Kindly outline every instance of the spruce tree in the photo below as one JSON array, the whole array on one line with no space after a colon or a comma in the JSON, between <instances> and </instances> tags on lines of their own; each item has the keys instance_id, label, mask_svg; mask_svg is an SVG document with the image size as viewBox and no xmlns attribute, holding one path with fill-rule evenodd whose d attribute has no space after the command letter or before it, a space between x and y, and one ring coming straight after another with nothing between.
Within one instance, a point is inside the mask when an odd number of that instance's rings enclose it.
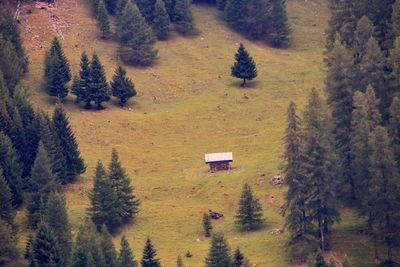
<instances>
[{"instance_id":1,"label":"spruce tree","mask_svg":"<svg viewBox=\"0 0 400 267\"><path fill-rule=\"evenodd\" d=\"M146 66L151 64L157 57L157 50L154 50L153 46L156 40L150 26L146 22L136 5L130 1L126 5L118 24L118 35L120 44L119 55L120 59L125 63L131 65L141 65Z\"/></svg>"},{"instance_id":2,"label":"spruce tree","mask_svg":"<svg viewBox=\"0 0 400 267\"><path fill-rule=\"evenodd\" d=\"M21 266L20 262L18 261L20 256L19 253L17 246L15 237L13 235L13 231L11 226L6 222L0 219L0 266L15 267Z\"/></svg>"},{"instance_id":3,"label":"spruce tree","mask_svg":"<svg viewBox=\"0 0 400 267\"><path fill-rule=\"evenodd\" d=\"M12 193L12 197L13 205L17 205L17 206L21 204L23 200L23 194L22 190L23 186L22 181L22 169L23 165L21 164L20 159L16 151L13 147L11 141L7 136L0 132L0 166L3 170L4 177L9 186Z\"/></svg>"},{"instance_id":4,"label":"spruce tree","mask_svg":"<svg viewBox=\"0 0 400 267\"><path fill-rule=\"evenodd\" d=\"M76 75L74 75L72 80L71 93L76 96L76 100L75 101L78 105L81 101L80 97L77 96L80 95L80 80L78 76Z\"/></svg>"},{"instance_id":5,"label":"spruce tree","mask_svg":"<svg viewBox=\"0 0 400 267\"><path fill-rule=\"evenodd\" d=\"M247 80L251 80L257 77L257 71L255 63L253 59L247 51L242 43L241 43L237 52L235 55L235 62L233 66L231 68L231 75L234 77L238 78L243 79L243 84L242 82L241 86L244 87Z\"/></svg>"},{"instance_id":6,"label":"spruce tree","mask_svg":"<svg viewBox=\"0 0 400 267\"><path fill-rule=\"evenodd\" d=\"M98 109L103 109L102 103L110 100L111 91L106 79L104 68L100 61L100 60L95 53L92 58L90 69L90 80L89 87L90 95L90 99L94 101Z\"/></svg>"},{"instance_id":7,"label":"spruce tree","mask_svg":"<svg viewBox=\"0 0 400 267\"><path fill-rule=\"evenodd\" d=\"M46 223L42 222L39 226L36 236L32 245L32 258L33 266L54 267L65 266L61 255L59 246L53 232Z\"/></svg>"},{"instance_id":8,"label":"spruce tree","mask_svg":"<svg viewBox=\"0 0 400 267\"><path fill-rule=\"evenodd\" d=\"M60 256L63 261L64 265L69 266L71 257L72 249L72 244L71 227L69 223L66 205L64 198L60 194L56 193L51 193L48 198L48 199L44 216L44 220L47 224L49 229L53 232L55 240L56 240L59 247Z\"/></svg>"},{"instance_id":9,"label":"spruce tree","mask_svg":"<svg viewBox=\"0 0 400 267\"><path fill-rule=\"evenodd\" d=\"M153 22L153 28L156 35L159 40L166 40L168 37L171 29L170 24L170 19L166 9L165 4L163 0L157 0L155 6L155 14Z\"/></svg>"},{"instance_id":10,"label":"spruce tree","mask_svg":"<svg viewBox=\"0 0 400 267\"><path fill-rule=\"evenodd\" d=\"M15 214L12 203L12 194L4 177L3 171L1 167L0 168L0 220L1 220L6 223L10 226L14 226L14 220Z\"/></svg>"},{"instance_id":11,"label":"spruce tree","mask_svg":"<svg viewBox=\"0 0 400 267\"><path fill-rule=\"evenodd\" d=\"M118 258L118 267L137 267L138 265L136 261L134 260L134 256L129 244L125 236L123 235L121 239L121 247L120 252Z\"/></svg>"},{"instance_id":12,"label":"spruce tree","mask_svg":"<svg viewBox=\"0 0 400 267\"><path fill-rule=\"evenodd\" d=\"M262 226L264 223L261 204L260 204L258 199L254 197L250 186L246 183L243 187L239 204L239 208L236 214L236 219L235 223L244 230L248 231L256 229Z\"/></svg>"},{"instance_id":13,"label":"spruce tree","mask_svg":"<svg viewBox=\"0 0 400 267\"><path fill-rule=\"evenodd\" d=\"M175 16L174 12L176 0L162 0L164 1L167 12L170 18L170 21L173 22L174 22L175 18L173 17Z\"/></svg>"},{"instance_id":14,"label":"spruce tree","mask_svg":"<svg viewBox=\"0 0 400 267\"><path fill-rule=\"evenodd\" d=\"M211 245L207 256L205 260L205 267L230 267L231 265L230 249L225 239L223 234L219 233L212 235Z\"/></svg>"},{"instance_id":15,"label":"spruce tree","mask_svg":"<svg viewBox=\"0 0 400 267\"><path fill-rule=\"evenodd\" d=\"M118 266L117 259L117 253L114 245L112 239L112 237L109 232L106 226L104 224L101 229L100 236L100 246L105 259L106 267L116 267Z\"/></svg>"},{"instance_id":16,"label":"spruce tree","mask_svg":"<svg viewBox=\"0 0 400 267\"><path fill-rule=\"evenodd\" d=\"M357 66L359 64L366 53L366 46L368 41L373 35L373 28L374 26L367 16L363 16L358 22L356 28L353 46L354 62ZM360 77L356 79L359 79L363 77Z\"/></svg>"},{"instance_id":17,"label":"spruce tree","mask_svg":"<svg viewBox=\"0 0 400 267\"><path fill-rule=\"evenodd\" d=\"M224 11L226 4L226 0L216 0L216 5L218 10L220 11Z\"/></svg>"},{"instance_id":18,"label":"spruce tree","mask_svg":"<svg viewBox=\"0 0 400 267\"><path fill-rule=\"evenodd\" d=\"M388 66L391 70L389 74L386 70L386 80L385 87L380 91L384 93L384 98L380 100L385 102L381 103L381 108L384 109L383 117L386 123L389 117L389 109L395 96L399 95L400 91L400 36L394 42L394 47L390 50L390 54L387 60Z\"/></svg>"},{"instance_id":19,"label":"spruce tree","mask_svg":"<svg viewBox=\"0 0 400 267\"><path fill-rule=\"evenodd\" d=\"M270 26L271 30L268 34L268 41L275 47L285 47L289 45L290 41L290 37L291 31L288 20L286 9L286 0L272 0L271 5Z\"/></svg>"},{"instance_id":20,"label":"spruce tree","mask_svg":"<svg viewBox=\"0 0 400 267\"><path fill-rule=\"evenodd\" d=\"M110 25L108 15L104 2L104 0L99 0L97 14L98 25L101 32L101 38L106 39L111 33Z\"/></svg>"},{"instance_id":21,"label":"spruce tree","mask_svg":"<svg viewBox=\"0 0 400 267\"><path fill-rule=\"evenodd\" d=\"M193 35L198 33L198 29L196 27L194 23L194 19L190 8L191 4L191 0L175 0L174 12L174 16L175 30L179 33L183 35Z\"/></svg>"},{"instance_id":22,"label":"spruce tree","mask_svg":"<svg viewBox=\"0 0 400 267\"><path fill-rule=\"evenodd\" d=\"M124 106L126 102L137 94L135 87L131 79L127 77L126 76L126 71L122 66L118 66L111 82L112 95L115 97L119 98L121 106Z\"/></svg>"},{"instance_id":23,"label":"spruce tree","mask_svg":"<svg viewBox=\"0 0 400 267\"><path fill-rule=\"evenodd\" d=\"M233 259L231 267L244 267L244 260L245 260L243 255L240 250L238 246L234 252Z\"/></svg>"},{"instance_id":24,"label":"spruce tree","mask_svg":"<svg viewBox=\"0 0 400 267\"><path fill-rule=\"evenodd\" d=\"M46 80L46 85L47 91L50 96L54 96L56 97L61 101L68 95L68 91L69 91L66 85L66 74L64 73L64 69L62 61L60 57L56 55L54 55L49 59L50 68L48 76Z\"/></svg>"},{"instance_id":25,"label":"spruce tree","mask_svg":"<svg viewBox=\"0 0 400 267\"><path fill-rule=\"evenodd\" d=\"M109 179L102 163L99 161L97 164L95 174L93 178L93 183L94 183L92 191L90 193L90 199L91 205L89 211L91 218L94 224L95 224L99 230L104 223L110 231L114 231L116 227L120 225L121 219L119 212L118 200L117 195L112 183L111 179Z\"/></svg>"},{"instance_id":26,"label":"spruce tree","mask_svg":"<svg viewBox=\"0 0 400 267\"><path fill-rule=\"evenodd\" d=\"M72 93L76 96L76 100L78 103L82 101L86 103L86 108L90 108L91 99L90 94L90 90L89 88L91 75L90 66L90 62L88 57L86 53L82 53L81 57L80 66L79 77L79 81L76 85L72 87Z\"/></svg>"},{"instance_id":27,"label":"spruce tree","mask_svg":"<svg viewBox=\"0 0 400 267\"><path fill-rule=\"evenodd\" d=\"M116 11L117 3L117 1L115 0L106 0L103 2L105 2L107 10L111 15L114 15ZM102 0L99 0L99 4L100 2Z\"/></svg>"},{"instance_id":28,"label":"spruce tree","mask_svg":"<svg viewBox=\"0 0 400 267\"><path fill-rule=\"evenodd\" d=\"M44 147L43 143L40 142L37 155L31 172L31 176L28 182L27 189L27 193L26 200L28 215L28 223L31 228L36 228L44 214L45 214L46 206L50 193L57 190L58 186L56 178L51 169L51 165L49 157Z\"/></svg>"},{"instance_id":29,"label":"spruce tree","mask_svg":"<svg viewBox=\"0 0 400 267\"><path fill-rule=\"evenodd\" d=\"M155 249L150 239L148 237L147 239L144 247L143 254L141 262L141 267L161 267L161 265L159 259L156 258L157 254Z\"/></svg>"},{"instance_id":30,"label":"spruce tree","mask_svg":"<svg viewBox=\"0 0 400 267\"><path fill-rule=\"evenodd\" d=\"M235 29L242 32L246 26L245 16L246 16L245 12L244 11L248 2L243 0L226 0L225 9L224 8L225 15L225 19L230 26Z\"/></svg>"},{"instance_id":31,"label":"spruce tree","mask_svg":"<svg viewBox=\"0 0 400 267\"><path fill-rule=\"evenodd\" d=\"M155 17L155 8L156 0L135 0L134 3L136 3L137 6L141 13L145 19L147 23L147 24L152 25Z\"/></svg>"},{"instance_id":32,"label":"spruce tree","mask_svg":"<svg viewBox=\"0 0 400 267\"><path fill-rule=\"evenodd\" d=\"M32 252L32 248L34 239L32 234L29 234L29 235L26 242L24 253L24 259L29 260L27 261L32 262L32 257L33 259Z\"/></svg>"},{"instance_id":33,"label":"spruce tree","mask_svg":"<svg viewBox=\"0 0 400 267\"><path fill-rule=\"evenodd\" d=\"M67 116L61 105L57 105L54 111L52 120L52 124L60 142L61 147L66 161L67 169L67 173L68 181L75 181L76 177L84 172L86 168L83 160L80 154L76 140L74 134L72 130Z\"/></svg>"},{"instance_id":34,"label":"spruce tree","mask_svg":"<svg viewBox=\"0 0 400 267\"><path fill-rule=\"evenodd\" d=\"M2 59L0 62L0 69L2 72L8 88L11 90L17 85L22 76L24 72L24 68L18 56L18 53L13 45L11 41L5 39L2 33L0 31L0 58Z\"/></svg>"},{"instance_id":35,"label":"spruce tree","mask_svg":"<svg viewBox=\"0 0 400 267\"><path fill-rule=\"evenodd\" d=\"M393 32L394 38L396 38L400 36L400 0L396 0L393 5L392 8L392 15L391 19L392 23L391 27Z\"/></svg>"},{"instance_id":36,"label":"spruce tree","mask_svg":"<svg viewBox=\"0 0 400 267\"><path fill-rule=\"evenodd\" d=\"M204 213L203 216L203 228L205 237L209 237L211 236L211 232L213 227L212 228L212 224L208 215L209 214Z\"/></svg>"},{"instance_id":37,"label":"spruce tree","mask_svg":"<svg viewBox=\"0 0 400 267\"><path fill-rule=\"evenodd\" d=\"M115 13L117 20L118 22L121 17L124 11L125 7L129 0L118 0L117 3Z\"/></svg>"},{"instance_id":38,"label":"spruce tree","mask_svg":"<svg viewBox=\"0 0 400 267\"><path fill-rule=\"evenodd\" d=\"M392 141L395 158L398 167L400 167L400 97L398 96L393 99L393 100L392 104L390 108L390 115L389 126L388 124L390 134L393 141Z\"/></svg>"}]
</instances>

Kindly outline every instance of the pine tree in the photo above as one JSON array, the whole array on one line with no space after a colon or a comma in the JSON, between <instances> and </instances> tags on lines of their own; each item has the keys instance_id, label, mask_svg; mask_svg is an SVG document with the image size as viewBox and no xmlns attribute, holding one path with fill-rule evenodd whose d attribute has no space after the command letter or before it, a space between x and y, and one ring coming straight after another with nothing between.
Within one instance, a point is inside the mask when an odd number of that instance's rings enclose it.
<instances>
[{"instance_id":1,"label":"pine tree","mask_svg":"<svg viewBox=\"0 0 400 267\"><path fill-rule=\"evenodd\" d=\"M36 228L45 212L46 206L50 193L57 190L58 186L56 178L51 169L51 165L50 160L46 151L42 143L40 143L37 155L31 172L31 176L28 183L26 200L27 204L28 218L28 223L31 228Z\"/></svg>"},{"instance_id":2,"label":"pine tree","mask_svg":"<svg viewBox=\"0 0 400 267\"><path fill-rule=\"evenodd\" d=\"M144 247L143 254L141 262L141 267L161 267L161 265L159 261L160 260L156 258L157 254L155 249L150 239L148 237L147 239Z\"/></svg>"},{"instance_id":3,"label":"pine tree","mask_svg":"<svg viewBox=\"0 0 400 267\"><path fill-rule=\"evenodd\" d=\"M271 0L271 14L270 19L271 23L270 24L271 32L268 33L268 39L271 44L275 47L285 47L289 45L290 41L291 30L289 24L286 9L286 0Z\"/></svg>"},{"instance_id":4,"label":"pine tree","mask_svg":"<svg viewBox=\"0 0 400 267\"><path fill-rule=\"evenodd\" d=\"M181 257L180 254L177 258L177 262L176 266L179 267L184 267L184 265Z\"/></svg>"},{"instance_id":5,"label":"pine tree","mask_svg":"<svg viewBox=\"0 0 400 267\"><path fill-rule=\"evenodd\" d=\"M219 233L212 235L211 245L207 256L205 260L205 267L230 267L231 265L230 249L225 239L223 234Z\"/></svg>"},{"instance_id":6,"label":"pine tree","mask_svg":"<svg viewBox=\"0 0 400 267\"><path fill-rule=\"evenodd\" d=\"M170 24L170 19L166 9L165 4L163 0L157 0L155 6L155 14L153 22L153 28L158 39L161 40L167 40L171 29Z\"/></svg>"},{"instance_id":7,"label":"pine tree","mask_svg":"<svg viewBox=\"0 0 400 267\"><path fill-rule=\"evenodd\" d=\"M50 66L47 68L51 68L49 70L48 76L46 80L46 85L47 91L50 96L54 96L61 100L62 101L68 94L68 89L66 85L67 81L64 79L66 79L66 75L64 72L63 62L62 62L60 57L56 55L55 55L50 58L49 62Z\"/></svg>"},{"instance_id":8,"label":"pine tree","mask_svg":"<svg viewBox=\"0 0 400 267\"><path fill-rule=\"evenodd\" d=\"M115 97L119 98L121 106L124 106L126 102L137 94L135 87L131 79L127 77L126 76L126 71L122 66L118 66L111 82L112 95Z\"/></svg>"},{"instance_id":9,"label":"pine tree","mask_svg":"<svg viewBox=\"0 0 400 267\"><path fill-rule=\"evenodd\" d=\"M123 13L126 6L126 4L131 0L118 0L117 3L115 13L117 20L118 22Z\"/></svg>"},{"instance_id":10,"label":"pine tree","mask_svg":"<svg viewBox=\"0 0 400 267\"><path fill-rule=\"evenodd\" d=\"M174 22L175 18L173 17L175 16L174 12L176 0L162 0L164 1L167 12L170 18L170 21L173 22Z\"/></svg>"},{"instance_id":11,"label":"pine tree","mask_svg":"<svg viewBox=\"0 0 400 267\"><path fill-rule=\"evenodd\" d=\"M0 266L15 267L21 266L19 261L18 263L19 257L19 253L16 242L15 238L12 233L13 231L9 224L8 223L0 219Z\"/></svg>"},{"instance_id":12,"label":"pine tree","mask_svg":"<svg viewBox=\"0 0 400 267\"><path fill-rule=\"evenodd\" d=\"M243 187L241 197L239 203L239 208L236 215L236 219L235 223L243 229L248 231L256 229L262 226L264 222L261 205L259 202L259 200L254 197L250 186L246 183Z\"/></svg>"},{"instance_id":13,"label":"pine tree","mask_svg":"<svg viewBox=\"0 0 400 267\"><path fill-rule=\"evenodd\" d=\"M370 136L370 146L372 151L370 159L371 163L370 167L370 171L372 175L371 184L371 190L369 195L370 199L370 211L374 220L373 222L374 238L378 237L382 237L387 247L387 260L392 261L393 259L393 253L394 237L400 230L396 219L399 215L400 203L398 195L400 180L395 162L390 140L386 128L378 126Z\"/></svg>"},{"instance_id":14,"label":"pine tree","mask_svg":"<svg viewBox=\"0 0 400 267\"><path fill-rule=\"evenodd\" d=\"M373 24L369 19L367 16L363 16L358 22L356 28L353 46L354 62L357 65L361 62L363 58L366 53L366 47L368 40L372 37L373 33ZM360 77L355 80L361 79L363 77Z\"/></svg>"},{"instance_id":15,"label":"pine tree","mask_svg":"<svg viewBox=\"0 0 400 267\"><path fill-rule=\"evenodd\" d=\"M395 158L398 167L400 167L400 97L396 96L393 100L392 104L390 108L390 115L389 126L388 124L390 134L393 141L392 141Z\"/></svg>"},{"instance_id":16,"label":"pine tree","mask_svg":"<svg viewBox=\"0 0 400 267\"><path fill-rule=\"evenodd\" d=\"M152 25L154 20L155 14L155 8L156 0L135 0L134 3L136 3L137 6L141 13L145 19L147 23L147 24Z\"/></svg>"},{"instance_id":17,"label":"pine tree","mask_svg":"<svg viewBox=\"0 0 400 267\"><path fill-rule=\"evenodd\" d=\"M32 247L32 256L33 266L53 267L60 266L60 267L64 265L62 257L60 251L59 246L53 232L46 223L42 222L38 227L38 231L34 240Z\"/></svg>"},{"instance_id":18,"label":"pine tree","mask_svg":"<svg viewBox=\"0 0 400 267\"><path fill-rule=\"evenodd\" d=\"M95 53L92 58L90 69L90 81L89 85L90 95L90 99L94 101L98 109L103 109L102 103L110 100L111 91L106 79L104 68L100 61L100 60Z\"/></svg>"},{"instance_id":19,"label":"pine tree","mask_svg":"<svg viewBox=\"0 0 400 267\"><path fill-rule=\"evenodd\" d=\"M244 267L244 257L239 248L240 247L237 247L234 253L233 258L233 259L231 267Z\"/></svg>"},{"instance_id":20,"label":"pine tree","mask_svg":"<svg viewBox=\"0 0 400 267\"><path fill-rule=\"evenodd\" d=\"M15 213L12 204L12 194L5 179L2 168L0 166L0 220L4 221L6 223L11 226L14 226L14 221Z\"/></svg>"},{"instance_id":21,"label":"pine tree","mask_svg":"<svg viewBox=\"0 0 400 267\"><path fill-rule=\"evenodd\" d=\"M212 224L209 217L205 212L203 215L203 228L205 237L209 237L211 236L211 232L213 228L212 225Z\"/></svg>"},{"instance_id":22,"label":"pine tree","mask_svg":"<svg viewBox=\"0 0 400 267\"><path fill-rule=\"evenodd\" d=\"M11 41L6 40L2 33L0 31L0 58L2 59L0 62L0 69L2 72L8 88L11 90L17 85L22 76L24 72L24 68L19 57L18 58L18 53L13 45Z\"/></svg>"},{"instance_id":23,"label":"pine tree","mask_svg":"<svg viewBox=\"0 0 400 267\"><path fill-rule=\"evenodd\" d=\"M389 109L395 96L399 95L400 91L400 36L394 42L394 47L390 50L390 54L387 60L388 65L391 71L387 73L385 86L381 90L382 93L384 93L381 105L381 107L383 110L383 117L386 123L389 118Z\"/></svg>"},{"instance_id":24,"label":"pine tree","mask_svg":"<svg viewBox=\"0 0 400 267\"><path fill-rule=\"evenodd\" d=\"M101 32L101 38L106 39L111 33L110 25L108 15L104 2L104 0L99 0L97 13L98 25Z\"/></svg>"},{"instance_id":25,"label":"pine tree","mask_svg":"<svg viewBox=\"0 0 400 267\"><path fill-rule=\"evenodd\" d=\"M231 75L234 77L238 78L243 79L243 84L242 82L241 86L244 87L247 80L251 80L257 77L257 71L255 63L253 59L247 51L242 43L241 43L239 48L236 54L235 55L235 62L234 64L231 68Z\"/></svg>"},{"instance_id":26,"label":"pine tree","mask_svg":"<svg viewBox=\"0 0 400 267\"><path fill-rule=\"evenodd\" d=\"M220 11L224 11L226 4L226 0L216 0L216 5L218 10Z\"/></svg>"},{"instance_id":27,"label":"pine tree","mask_svg":"<svg viewBox=\"0 0 400 267\"><path fill-rule=\"evenodd\" d=\"M246 15L244 11L246 7L247 1L241 0L226 0L225 9L224 8L225 15L225 19L230 26L236 30L242 32L246 26L246 22L245 19Z\"/></svg>"},{"instance_id":28,"label":"pine tree","mask_svg":"<svg viewBox=\"0 0 400 267\"><path fill-rule=\"evenodd\" d=\"M17 206L21 204L23 200L22 183L22 165L19 157L16 151L13 147L11 141L7 136L0 132L0 166L3 170L3 172L6 182L7 182L12 193L12 197L13 205L17 205Z\"/></svg>"},{"instance_id":29,"label":"pine tree","mask_svg":"<svg viewBox=\"0 0 400 267\"><path fill-rule=\"evenodd\" d=\"M72 93L77 97L76 100L78 103L82 101L86 103L86 108L90 108L91 97L90 96L90 90L89 88L91 75L90 70L90 62L88 57L86 53L82 53L81 58L80 64L79 81L79 83L75 84L77 85L72 87Z\"/></svg>"},{"instance_id":30,"label":"pine tree","mask_svg":"<svg viewBox=\"0 0 400 267\"><path fill-rule=\"evenodd\" d=\"M117 1L115 0L105 0L106 8L107 6L107 11L112 15L114 15L116 11L117 3Z\"/></svg>"},{"instance_id":31,"label":"pine tree","mask_svg":"<svg viewBox=\"0 0 400 267\"><path fill-rule=\"evenodd\" d=\"M118 258L118 266L121 267L137 267L138 265L136 261L134 260L134 256L132 251L127 240L125 236L123 235L121 239L121 249Z\"/></svg>"},{"instance_id":32,"label":"pine tree","mask_svg":"<svg viewBox=\"0 0 400 267\"><path fill-rule=\"evenodd\" d=\"M29 235L26 242L24 253L24 259L29 260L27 261L32 262L33 257L32 254L32 248L34 239L32 234L29 234Z\"/></svg>"},{"instance_id":33,"label":"pine tree","mask_svg":"<svg viewBox=\"0 0 400 267\"><path fill-rule=\"evenodd\" d=\"M101 229L100 236L100 246L105 259L106 265L106 267L116 267L118 266L117 261L117 253L114 245L112 240L112 236L110 234L106 226L104 224Z\"/></svg>"},{"instance_id":34,"label":"pine tree","mask_svg":"<svg viewBox=\"0 0 400 267\"><path fill-rule=\"evenodd\" d=\"M392 19L391 17L392 23L391 27L393 32L394 38L396 38L400 36L400 0L396 0L392 7Z\"/></svg>"},{"instance_id":35,"label":"pine tree","mask_svg":"<svg viewBox=\"0 0 400 267\"><path fill-rule=\"evenodd\" d=\"M72 243L71 228L69 223L66 205L64 198L60 194L56 193L51 193L48 198L48 199L44 216L49 229L53 232L55 240L59 246L60 257L65 265L69 265L71 256L72 248Z\"/></svg>"},{"instance_id":36,"label":"pine tree","mask_svg":"<svg viewBox=\"0 0 400 267\"><path fill-rule=\"evenodd\" d=\"M109 179L102 163L99 161L96 168L95 174L93 178L93 188L90 194L90 198L91 204L89 211L93 222L99 230L104 223L110 231L114 231L121 222L121 218L119 214L118 200L117 195L112 183L111 179Z\"/></svg>"},{"instance_id":37,"label":"pine tree","mask_svg":"<svg viewBox=\"0 0 400 267\"><path fill-rule=\"evenodd\" d=\"M67 169L67 173L68 181L75 181L76 177L84 172L86 168L83 160L80 155L77 142L76 142L74 134L69 123L68 117L63 109L61 105L57 105L54 111L52 121L53 126L56 133L60 142L61 147L66 161Z\"/></svg>"},{"instance_id":38,"label":"pine tree","mask_svg":"<svg viewBox=\"0 0 400 267\"><path fill-rule=\"evenodd\" d=\"M157 50L154 50L153 46L156 40L150 26L146 22L136 5L129 1L127 4L118 24L118 35L120 44L119 55L120 59L125 63L131 65L141 65L146 66L151 64L157 57Z\"/></svg>"},{"instance_id":39,"label":"pine tree","mask_svg":"<svg viewBox=\"0 0 400 267\"><path fill-rule=\"evenodd\" d=\"M190 8L191 4L190 0L175 0L174 12L174 16L175 30L179 33L183 35L194 35L198 33L198 30L195 25L194 22L193 16Z\"/></svg>"}]
</instances>

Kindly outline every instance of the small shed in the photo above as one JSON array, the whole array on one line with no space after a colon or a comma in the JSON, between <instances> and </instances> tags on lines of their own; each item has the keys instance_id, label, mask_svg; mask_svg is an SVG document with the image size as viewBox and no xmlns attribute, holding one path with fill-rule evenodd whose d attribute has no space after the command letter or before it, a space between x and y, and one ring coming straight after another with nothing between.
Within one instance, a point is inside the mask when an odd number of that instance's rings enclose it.
<instances>
[{"instance_id":1,"label":"small shed","mask_svg":"<svg viewBox=\"0 0 400 267\"><path fill-rule=\"evenodd\" d=\"M205 154L205 163L210 165L210 172L215 172L219 171L228 170L230 169L230 164L233 160L233 153L231 152L227 152L223 153L217 153Z\"/></svg>"}]
</instances>

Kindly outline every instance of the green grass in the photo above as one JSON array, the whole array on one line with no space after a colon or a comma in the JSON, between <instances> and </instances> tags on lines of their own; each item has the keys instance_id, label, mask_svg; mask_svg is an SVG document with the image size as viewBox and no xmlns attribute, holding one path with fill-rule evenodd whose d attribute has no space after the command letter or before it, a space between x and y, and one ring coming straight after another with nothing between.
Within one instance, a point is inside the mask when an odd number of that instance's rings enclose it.
<instances>
[{"instance_id":1,"label":"green grass","mask_svg":"<svg viewBox=\"0 0 400 267\"><path fill-rule=\"evenodd\" d=\"M106 105L107 109L102 111L87 111L75 105L71 96L65 105L88 168L79 181L67 187L65 194L74 231L83 220L88 203L87 193L90 189L95 164L99 159L108 164L112 147L117 148L124 165L130 175L142 202L141 211L135 223L124 227L114 236L117 245L122 234L126 235L139 260L146 236L152 237L163 266L174 266L178 254L184 255L188 249L194 256L183 261L191 266L202 266L209 247L209 240L202 235L202 214L211 208L225 214L225 220L213 222L215 231L224 232L232 248L239 246L256 266L280 267L291 266L284 248L286 235L270 235L270 230L283 227L284 221L279 212L279 207L284 201L284 189L268 185L270 177L279 173L282 160L282 138L285 125L285 114L289 101L295 101L302 109L310 88L322 90L324 82L323 50L324 46L324 31L329 16L325 0L290 0L287 5L294 34L292 48L285 50L272 49L261 43L248 41L225 26L215 9L207 6L193 6L196 22L202 33L198 37L184 38L174 34L170 40L157 43L160 61L151 68L128 68L128 75L133 78L139 94L129 105L134 110L121 109L112 102ZM74 73L78 73L80 54L96 52L104 64L109 80L117 65L116 52L117 44L112 41L104 41L98 38L99 33L84 0L65 0L56 12L70 26L64 32L63 46ZM33 14L24 16L24 37L31 63L26 82L31 88L33 101L36 107L51 111L55 102L42 91L43 50L33 43L32 38L35 34L48 46L54 34L44 11L35 10ZM372 266L370 244L353 229L361 224L353 212L346 212L342 223L335 232L334 251L339 258L346 252L357 266ZM232 223L243 182L250 184L263 205L267 224L262 230L250 233L240 233ZM230 77L230 67L233 62L233 56L240 42L244 43L257 63L259 76L245 90L239 87L240 81ZM203 160L204 152L234 151L233 171L210 174ZM25 25L36 26L28 29ZM272 204L271 195L276 199Z\"/></svg>"}]
</instances>

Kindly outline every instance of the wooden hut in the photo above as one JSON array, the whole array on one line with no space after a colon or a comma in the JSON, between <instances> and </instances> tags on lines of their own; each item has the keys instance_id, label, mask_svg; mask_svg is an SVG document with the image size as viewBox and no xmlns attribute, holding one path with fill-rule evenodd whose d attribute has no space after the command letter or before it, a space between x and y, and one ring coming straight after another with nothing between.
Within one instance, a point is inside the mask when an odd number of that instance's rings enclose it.
<instances>
[{"instance_id":1,"label":"wooden hut","mask_svg":"<svg viewBox=\"0 0 400 267\"><path fill-rule=\"evenodd\" d=\"M228 170L230 169L230 164L233 160L233 153L231 152L227 152L223 153L219 153L205 154L205 163L209 165L210 169L210 171L214 173L215 172L219 171Z\"/></svg>"}]
</instances>

